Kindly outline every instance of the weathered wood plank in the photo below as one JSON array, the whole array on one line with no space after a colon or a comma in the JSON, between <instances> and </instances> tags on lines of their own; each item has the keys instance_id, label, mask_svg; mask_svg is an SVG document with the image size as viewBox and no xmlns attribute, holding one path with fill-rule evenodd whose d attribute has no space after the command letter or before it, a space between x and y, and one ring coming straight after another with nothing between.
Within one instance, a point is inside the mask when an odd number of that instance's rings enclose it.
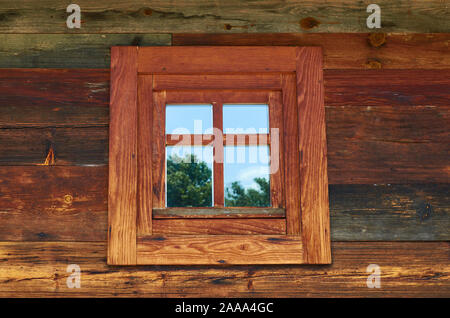
<instances>
[{"instance_id":1,"label":"weathered wood plank","mask_svg":"<svg viewBox=\"0 0 450 318\"><path fill-rule=\"evenodd\" d=\"M24 128L0 129L0 143L2 151L0 153L0 165L39 165L44 164L50 152L54 153L54 162L49 163L56 165L104 165L108 163L108 139L109 137L108 128L105 124L100 127L68 128Z\"/></svg>"},{"instance_id":2,"label":"weathered wood plank","mask_svg":"<svg viewBox=\"0 0 450 318\"><path fill-rule=\"evenodd\" d=\"M308 46L320 46L324 49L324 69L364 69L368 68L409 69L439 69L450 68L450 56L448 52L450 33L436 34L408 34L360 33L356 34L342 33L335 34L317 33L302 34L298 33L284 34L252 34L244 33L242 34L173 34L173 45L285 45Z\"/></svg>"},{"instance_id":3,"label":"weathered wood plank","mask_svg":"<svg viewBox=\"0 0 450 318\"><path fill-rule=\"evenodd\" d=\"M171 36L168 34L0 34L0 51L2 55L0 59L0 67L5 68L108 68L110 64L110 47L115 46L124 46L135 45L150 46L152 45L163 46L171 44ZM60 24L65 26L65 21ZM34 6L38 2L32 2Z\"/></svg>"},{"instance_id":4,"label":"weathered wood plank","mask_svg":"<svg viewBox=\"0 0 450 318\"><path fill-rule=\"evenodd\" d=\"M270 218L277 218L285 216L285 210L281 208L268 208L260 207L256 208L252 207L248 208L226 208L194 208L159 208L153 209L153 214L155 218L177 218L181 217L188 218L259 218L263 217Z\"/></svg>"},{"instance_id":5,"label":"weathered wood plank","mask_svg":"<svg viewBox=\"0 0 450 318\"><path fill-rule=\"evenodd\" d=\"M138 126L138 98L137 94L138 80L137 69L138 51L137 47L112 47L111 52L111 72L109 150L108 212L108 265L136 265L136 250L137 216L138 204L137 200L138 186Z\"/></svg>"},{"instance_id":6,"label":"weathered wood plank","mask_svg":"<svg viewBox=\"0 0 450 318\"><path fill-rule=\"evenodd\" d=\"M439 70L425 70L403 69L392 70L388 69L378 70L328 70L324 71L325 88L325 103L329 106L407 106L421 105L448 106L450 98L450 68Z\"/></svg>"},{"instance_id":7,"label":"weathered wood plank","mask_svg":"<svg viewBox=\"0 0 450 318\"><path fill-rule=\"evenodd\" d=\"M331 234L333 241L405 241L410 240L414 237L417 241L449 240L450 234L450 184L418 184L396 185L334 185L329 187L330 195Z\"/></svg>"},{"instance_id":8,"label":"weathered wood plank","mask_svg":"<svg viewBox=\"0 0 450 318\"><path fill-rule=\"evenodd\" d=\"M257 234L274 235L278 234L282 235L286 234L286 220L283 218L278 218L270 219L265 218L261 219L202 219L153 219L153 234L160 235L169 235L173 234L180 235L190 235L194 234L207 235L223 235L228 234L251 235ZM142 233L147 235L152 233Z\"/></svg>"},{"instance_id":9,"label":"weathered wood plank","mask_svg":"<svg viewBox=\"0 0 450 318\"><path fill-rule=\"evenodd\" d=\"M257 47L253 46L246 47L238 46L217 47L213 46L207 47L196 47L188 46L184 47L173 46L169 47L143 47L139 49L139 66L138 71L141 73L152 73L173 74L214 73L273 72L295 72L295 48L284 46Z\"/></svg>"},{"instance_id":10,"label":"weathered wood plank","mask_svg":"<svg viewBox=\"0 0 450 318\"><path fill-rule=\"evenodd\" d=\"M0 74L0 128L19 127L79 127L105 125L109 123L108 109L109 101L109 70L101 69L71 69L1 69ZM419 106L424 105L447 106L450 95L449 70L324 70L325 86L325 101L327 106ZM280 80L271 76L257 75L258 82L265 88L278 89ZM173 83L170 76L157 76L156 89L182 83ZM236 75L230 75L225 78L244 81L238 84L243 88L253 88L255 83L246 78L236 78ZM196 82L190 77L186 81L185 88L193 88L192 83L197 85L201 83L201 78ZM217 82L217 76L209 76L205 78L212 86Z\"/></svg>"},{"instance_id":11,"label":"weathered wood plank","mask_svg":"<svg viewBox=\"0 0 450 318\"><path fill-rule=\"evenodd\" d=\"M40 167L0 167L0 241L59 241L106 241L107 237L107 167L88 168L83 167L61 167L44 166Z\"/></svg>"},{"instance_id":12,"label":"weathered wood plank","mask_svg":"<svg viewBox=\"0 0 450 318\"><path fill-rule=\"evenodd\" d=\"M299 163L300 167L301 227L301 233L304 251L304 262L310 264L331 264L329 202L328 193L327 142L324 97L322 48L314 48L297 48L296 58L297 62L296 80L297 88L297 97L299 128L298 130L299 138L300 159Z\"/></svg>"},{"instance_id":13,"label":"weathered wood plank","mask_svg":"<svg viewBox=\"0 0 450 318\"><path fill-rule=\"evenodd\" d=\"M78 32L91 33L120 33L161 32L168 33L187 32L202 33L222 32L367 32L366 18L370 15L365 11L370 1L345 1L341 0L323 1L308 1L292 0L281 3L276 1L252 2L243 3L238 0L229 0L225 3L217 3L206 0L169 2L161 0L142 1L134 0L121 1L117 0L101 0L94 3L88 0L80 0L76 3L81 6L81 29L67 29L66 24L66 8L67 4L52 0L33 2L25 0L11 1L3 0L0 4L2 20L0 24L0 33L74 33ZM447 32L450 28L448 17L448 8L444 2L438 0L397 2L386 0L380 0L376 3L382 8L382 27L384 31L407 32Z\"/></svg>"},{"instance_id":14,"label":"weathered wood plank","mask_svg":"<svg viewBox=\"0 0 450 318\"><path fill-rule=\"evenodd\" d=\"M107 189L108 167L21 167L0 167L0 241L105 241L107 228ZM450 240L450 199L448 195L450 191L450 184L412 184L408 185L333 185L329 186L330 198L331 232L332 241L389 241L427 240L425 241Z\"/></svg>"},{"instance_id":15,"label":"weathered wood plank","mask_svg":"<svg viewBox=\"0 0 450 318\"><path fill-rule=\"evenodd\" d=\"M29 243L21 242L13 243L1 242L0 247L0 273L0 297L39 297L50 296L71 297L93 296L98 297L117 296L166 297L271 297L314 297L392 297L396 296L437 297L450 297L450 269L448 265L450 249L448 242L379 242L375 243L363 242L332 243L333 264L324 266L234 266L230 267L206 266L147 266L119 267L106 265L106 243L72 243L50 242ZM369 274L365 271L369 264L379 264L381 273L381 288L367 288L366 282ZM81 269L81 288L68 288L66 282L70 274L66 271L68 264L78 264Z\"/></svg>"},{"instance_id":16,"label":"weathered wood plank","mask_svg":"<svg viewBox=\"0 0 450 318\"><path fill-rule=\"evenodd\" d=\"M303 246L301 236L271 235L206 235L202 236L196 235L153 235L151 236L142 236L137 238L137 265L239 265L276 264L300 264L304 263L303 254Z\"/></svg>"},{"instance_id":17,"label":"weathered wood plank","mask_svg":"<svg viewBox=\"0 0 450 318\"><path fill-rule=\"evenodd\" d=\"M449 174L447 167L450 141L450 135L447 129L450 119L450 106L402 106L400 112L398 107L388 106L362 107L358 106L326 107L329 183L342 183L350 184L389 183L448 182ZM55 155L53 165L103 165L108 163L108 128L104 127L70 128L42 128L0 129L0 144L3 150L0 154L0 165L38 165L44 163L51 149Z\"/></svg>"},{"instance_id":18,"label":"weathered wood plank","mask_svg":"<svg viewBox=\"0 0 450 318\"><path fill-rule=\"evenodd\" d=\"M326 112L327 121L328 167L330 183L341 183L354 184L383 183L450 182L450 172L448 168L448 160L450 152L450 133L448 129L450 121L450 106L425 106L401 107L387 106L373 107L344 106L340 107L327 107Z\"/></svg>"}]
</instances>

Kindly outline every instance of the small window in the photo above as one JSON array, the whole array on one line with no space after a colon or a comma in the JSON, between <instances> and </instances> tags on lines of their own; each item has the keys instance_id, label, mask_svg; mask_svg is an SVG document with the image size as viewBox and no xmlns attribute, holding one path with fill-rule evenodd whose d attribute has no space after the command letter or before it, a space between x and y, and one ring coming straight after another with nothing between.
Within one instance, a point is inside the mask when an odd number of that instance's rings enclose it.
<instances>
[{"instance_id":1,"label":"small window","mask_svg":"<svg viewBox=\"0 0 450 318\"><path fill-rule=\"evenodd\" d=\"M121 265L320 264L329 264L331 260L329 223L325 122L323 98L322 55L320 48L300 47L113 47L111 51L111 73L108 264Z\"/></svg>"}]
</instances>

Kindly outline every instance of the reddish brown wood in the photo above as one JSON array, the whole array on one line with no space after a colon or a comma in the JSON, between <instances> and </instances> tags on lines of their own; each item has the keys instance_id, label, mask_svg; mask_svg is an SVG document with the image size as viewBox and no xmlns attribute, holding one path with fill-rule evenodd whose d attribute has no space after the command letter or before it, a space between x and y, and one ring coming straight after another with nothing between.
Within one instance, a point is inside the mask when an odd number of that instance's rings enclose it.
<instances>
[{"instance_id":1,"label":"reddish brown wood","mask_svg":"<svg viewBox=\"0 0 450 318\"><path fill-rule=\"evenodd\" d=\"M282 92L277 91L269 93L269 120L270 136L266 137L269 142L270 139L270 156L271 160L270 165L270 183L271 205L272 207L276 208L285 206L284 202L284 159L283 152L284 154L283 141L283 107ZM259 140L263 140L265 138L259 138ZM263 146L263 143L258 144Z\"/></svg>"},{"instance_id":2,"label":"reddish brown wood","mask_svg":"<svg viewBox=\"0 0 450 318\"><path fill-rule=\"evenodd\" d=\"M296 77L294 74L285 74L282 76L283 102L283 123L284 159L285 201L287 230L287 234L294 235L300 235L301 231L300 191L300 158L298 136L298 113L297 100Z\"/></svg>"},{"instance_id":3,"label":"reddish brown wood","mask_svg":"<svg viewBox=\"0 0 450 318\"><path fill-rule=\"evenodd\" d=\"M153 157L152 166L152 178L153 184L152 188L153 196L153 208L161 208L165 207L165 123L166 91L153 92L153 117L154 119L153 124L152 153Z\"/></svg>"},{"instance_id":4,"label":"reddish brown wood","mask_svg":"<svg viewBox=\"0 0 450 318\"><path fill-rule=\"evenodd\" d=\"M291 72L295 71L295 48L291 47L267 47L262 50L257 47L148 47L142 47L139 52L139 67L138 71L141 73L152 73L175 74L216 73L273 72Z\"/></svg>"},{"instance_id":5,"label":"reddish brown wood","mask_svg":"<svg viewBox=\"0 0 450 318\"><path fill-rule=\"evenodd\" d=\"M214 74L192 75L185 75L181 74L173 75L164 75L162 74L154 76L154 90L169 90L210 89L217 89L221 90L226 89L256 89L279 90L281 89L280 75L276 73L252 73L250 74Z\"/></svg>"},{"instance_id":6,"label":"reddish brown wood","mask_svg":"<svg viewBox=\"0 0 450 318\"><path fill-rule=\"evenodd\" d=\"M224 207L224 151L223 142L220 142L219 138L223 138L223 105L221 101L217 102L213 102L213 126L215 130L215 139L213 153L214 153L213 172L213 176L214 184L213 182L214 200L214 207Z\"/></svg>"},{"instance_id":7,"label":"reddish brown wood","mask_svg":"<svg viewBox=\"0 0 450 318\"><path fill-rule=\"evenodd\" d=\"M137 142L138 152L138 192L137 199L138 203L137 218L137 233L152 233L152 210L153 206L152 201L153 196L152 189L152 155L153 103L153 79L151 75L148 76L138 76L138 120L137 124L138 128Z\"/></svg>"},{"instance_id":8,"label":"reddish brown wood","mask_svg":"<svg viewBox=\"0 0 450 318\"><path fill-rule=\"evenodd\" d=\"M264 235L281 235L286 233L286 223L284 218L264 218L262 219L157 219L153 220L153 234L158 235L227 235L254 235L259 234Z\"/></svg>"},{"instance_id":9,"label":"reddish brown wood","mask_svg":"<svg viewBox=\"0 0 450 318\"><path fill-rule=\"evenodd\" d=\"M269 91L265 90L246 90L235 89L231 90L170 90L166 91L166 104L179 103L205 103L209 104L213 102L232 103L268 103L268 95Z\"/></svg>"},{"instance_id":10,"label":"reddish brown wood","mask_svg":"<svg viewBox=\"0 0 450 318\"><path fill-rule=\"evenodd\" d=\"M136 200L138 171L137 166L137 57L138 47L112 47L111 52L111 89L110 112L109 178L108 221L109 225L108 232L108 264L117 265L131 265L136 263L136 228L137 206Z\"/></svg>"},{"instance_id":11,"label":"reddish brown wood","mask_svg":"<svg viewBox=\"0 0 450 318\"><path fill-rule=\"evenodd\" d=\"M297 48L297 100L299 112L300 176L301 214L302 233L304 248L304 259L307 264L331 264L328 187L327 168L325 114L323 87L322 48Z\"/></svg>"}]
</instances>

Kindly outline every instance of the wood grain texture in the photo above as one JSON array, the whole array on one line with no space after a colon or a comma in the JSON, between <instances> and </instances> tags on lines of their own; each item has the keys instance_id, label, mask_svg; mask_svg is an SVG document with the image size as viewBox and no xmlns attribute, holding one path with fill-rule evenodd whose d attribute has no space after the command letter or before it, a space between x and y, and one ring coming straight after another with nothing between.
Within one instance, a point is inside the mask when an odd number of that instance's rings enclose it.
<instances>
[{"instance_id":1,"label":"wood grain texture","mask_svg":"<svg viewBox=\"0 0 450 318\"><path fill-rule=\"evenodd\" d=\"M112 47L111 52L111 77L110 112L109 182L108 211L108 264L115 265L131 265L136 264L136 254L137 184L138 176L137 143L138 135L137 122L138 118L137 91L138 80L137 75L137 47Z\"/></svg>"},{"instance_id":2,"label":"wood grain texture","mask_svg":"<svg viewBox=\"0 0 450 318\"><path fill-rule=\"evenodd\" d=\"M417 106L407 107L383 106L377 107L344 106L340 107L326 107L327 127L328 159L328 170L330 183L364 184L373 183L397 183L440 182L447 183L450 179L450 172L448 168L448 159L450 151L450 133L448 129L450 121L450 106Z\"/></svg>"},{"instance_id":3,"label":"wood grain texture","mask_svg":"<svg viewBox=\"0 0 450 318\"><path fill-rule=\"evenodd\" d=\"M285 207L285 185L284 178L285 176L284 155L283 116L283 93L279 91L269 93L269 117L270 135L265 137L261 134L258 139L258 145L264 145L263 140L266 139L270 144L270 203L272 207L276 208L281 207Z\"/></svg>"},{"instance_id":4,"label":"wood grain texture","mask_svg":"<svg viewBox=\"0 0 450 318\"><path fill-rule=\"evenodd\" d=\"M274 235L282 235L286 234L286 222L284 218L279 218L269 219L266 218L262 219L191 219L153 219L153 234L156 235L234 235L253 235L257 234ZM152 233L143 233L147 235Z\"/></svg>"},{"instance_id":5,"label":"wood grain texture","mask_svg":"<svg viewBox=\"0 0 450 318\"><path fill-rule=\"evenodd\" d=\"M330 106L425 106L431 105L436 106L448 106L450 98L450 65L449 69L433 70L400 69L392 70L388 69L374 70L327 70L324 73L325 87L325 105Z\"/></svg>"},{"instance_id":6,"label":"wood grain texture","mask_svg":"<svg viewBox=\"0 0 450 318\"><path fill-rule=\"evenodd\" d=\"M108 167L49 167L45 166L21 167L0 167L0 241L105 241L107 229L107 197ZM333 185L329 186L330 196L331 235L333 241L425 241L450 240L450 199L448 195L450 188L450 184L410 184L408 185Z\"/></svg>"},{"instance_id":7,"label":"wood grain texture","mask_svg":"<svg viewBox=\"0 0 450 318\"><path fill-rule=\"evenodd\" d=\"M139 51L139 73L185 74L214 73L276 72L291 72L295 71L295 49L291 47L279 47L275 46L260 48L262 47L234 47L230 46L214 47L173 47L142 47ZM277 55L277 59L272 58Z\"/></svg>"},{"instance_id":8,"label":"wood grain texture","mask_svg":"<svg viewBox=\"0 0 450 318\"><path fill-rule=\"evenodd\" d=\"M237 89L259 89L278 90L281 88L280 81L280 74L275 74L253 73L248 75L244 74L221 74L185 75L164 75L162 74L154 76L154 90L175 89Z\"/></svg>"},{"instance_id":9,"label":"wood grain texture","mask_svg":"<svg viewBox=\"0 0 450 318\"><path fill-rule=\"evenodd\" d=\"M142 266L122 267L105 265L106 243L41 242L35 243L20 242L14 243L1 242L0 247L0 273L0 297L43 297L47 296L72 297L92 296L101 297L137 296L146 297L275 297L381 297L450 297L450 275L448 263L450 247L448 242L336 242L332 246L334 264L323 266L213 266ZM368 275L366 269L369 264L378 264L381 269L381 288L368 289L366 283ZM70 274L66 272L67 264L78 264L81 269L81 288L67 288L66 281Z\"/></svg>"},{"instance_id":10,"label":"wood grain texture","mask_svg":"<svg viewBox=\"0 0 450 318\"><path fill-rule=\"evenodd\" d=\"M156 218L276 218L285 217L285 212L283 208L261 207L220 207L216 208L159 208L153 209L153 217Z\"/></svg>"},{"instance_id":11,"label":"wood grain texture","mask_svg":"<svg viewBox=\"0 0 450 318\"><path fill-rule=\"evenodd\" d=\"M153 76L138 76L138 107L137 111L138 121L137 144L138 172L138 191L137 196L138 204L136 225L137 227L137 233L152 233L152 211L153 205L152 201L153 195L152 187L153 183L152 176L152 163L153 157L152 153L153 115Z\"/></svg>"},{"instance_id":12,"label":"wood grain texture","mask_svg":"<svg viewBox=\"0 0 450 318\"><path fill-rule=\"evenodd\" d=\"M207 0L169 2L161 0L142 1L134 0L121 1L117 0L99 0L95 4L88 0L79 0L78 3L82 9L82 21L80 30L67 28L65 22L68 15L65 3L61 3L56 0L47 0L34 3L24 0L12 2L2 0L0 13L3 17L0 26L0 33L7 33L128 33L157 32L168 33L191 32L195 33L286 32L367 32L366 18L370 15L365 11L370 1L357 2L345 0L319 1L308 1L290 0L280 5L276 0L249 2L243 3L238 0L230 0L225 3L212 3ZM438 0L398 2L380 0L376 3L382 8L382 29L391 32L447 32L450 28L446 3Z\"/></svg>"},{"instance_id":13,"label":"wood grain texture","mask_svg":"<svg viewBox=\"0 0 450 318\"><path fill-rule=\"evenodd\" d=\"M195 235L155 235L149 236L137 237L137 264L164 265L244 265L267 264L299 264L304 263L303 256L302 239L298 236L291 236L281 235L277 236L257 235L209 235L205 236Z\"/></svg>"},{"instance_id":14,"label":"wood grain texture","mask_svg":"<svg viewBox=\"0 0 450 318\"><path fill-rule=\"evenodd\" d=\"M298 118L297 92L296 83L296 76L293 74L283 74L282 79L283 109L283 129L284 159L285 173L284 177L285 183L285 201L287 229L287 234L298 235L301 233L301 210L300 197L301 193L300 182L300 157L298 131L299 131Z\"/></svg>"},{"instance_id":15,"label":"wood grain texture","mask_svg":"<svg viewBox=\"0 0 450 318\"><path fill-rule=\"evenodd\" d=\"M0 67L7 68L108 68L110 65L110 50L111 46L154 45L162 46L171 44L171 38L170 34L0 34L0 50L2 53L0 60ZM60 24L66 28L65 17ZM65 8L60 12L65 15ZM32 3L33 7L37 3ZM48 21L48 16L44 18Z\"/></svg>"},{"instance_id":16,"label":"wood grain texture","mask_svg":"<svg viewBox=\"0 0 450 318\"><path fill-rule=\"evenodd\" d=\"M152 187L153 197L152 202L153 208L165 208L165 132L165 121L161 120L155 120L153 124L152 152L153 156L152 163L152 181L153 185ZM164 90L159 92L154 92L153 97L153 118L165 118L166 100L166 93Z\"/></svg>"},{"instance_id":17,"label":"wood grain texture","mask_svg":"<svg viewBox=\"0 0 450 318\"><path fill-rule=\"evenodd\" d=\"M101 69L0 69L0 127L62 127L73 126L77 127L107 125L109 121L108 111L109 97L109 70ZM325 102L328 106L448 106L450 80L448 74L449 70L410 70L324 70L325 88ZM235 75L228 75L220 80L217 75L181 76L160 75L156 77L155 88L160 89L165 88L169 89L179 85L184 89L199 87L216 89L223 84L232 89L236 85L243 89L249 89L259 86L265 89L280 89L280 76L256 74L251 76Z\"/></svg>"},{"instance_id":18,"label":"wood grain texture","mask_svg":"<svg viewBox=\"0 0 450 318\"><path fill-rule=\"evenodd\" d=\"M297 48L297 70L296 74L297 86L297 99L299 126L300 172L301 220L301 233L303 240L305 264L331 264L330 235L328 187L326 131L322 64L322 48Z\"/></svg>"},{"instance_id":19,"label":"wood grain texture","mask_svg":"<svg viewBox=\"0 0 450 318\"><path fill-rule=\"evenodd\" d=\"M449 33L435 34L360 33L355 34L345 33L315 33L303 34L299 33L281 34L255 34L243 33L241 34L173 34L173 45L242 45L246 46L251 45L266 46L276 45L307 46L319 46L323 48L324 60L324 69L378 69L382 68L393 69L450 69L450 57L448 53Z\"/></svg>"},{"instance_id":20,"label":"wood grain texture","mask_svg":"<svg viewBox=\"0 0 450 318\"><path fill-rule=\"evenodd\" d=\"M63 167L41 166L39 167L0 167L0 241L107 241L107 167Z\"/></svg>"}]
</instances>

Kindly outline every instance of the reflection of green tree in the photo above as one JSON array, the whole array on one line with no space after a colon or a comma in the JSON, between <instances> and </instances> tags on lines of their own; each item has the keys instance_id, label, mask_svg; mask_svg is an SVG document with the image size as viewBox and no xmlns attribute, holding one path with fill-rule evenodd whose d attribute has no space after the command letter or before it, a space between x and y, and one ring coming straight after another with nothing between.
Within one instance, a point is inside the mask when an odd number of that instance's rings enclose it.
<instances>
[{"instance_id":1,"label":"reflection of green tree","mask_svg":"<svg viewBox=\"0 0 450 318\"><path fill-rule=\"evenodd\" d=\"M270 206L270 186L268 180L264 178L255 178L254 180L257 184L260 190L257 190L252 188L246 189L237 181L233 182L226 190L225 203L226 206L252 206L261 207Z\"/></svg>"},{"instance_id":2,"label":"reflection of green tree","mask_svg":"<svg viewBox=\"0 0 450 318\"><path fill-rule=\"evenodd\" d=\"M204 161L199 161L195 155L186 155L183 159L174 154L167 158L167 207L208 207L212 206L212 182L211 178L212 174L211 170ZM225 206L254 206L259 207L270 206L270 188L268 180L264 178L255 178L254 180L257 184L260 190L252 189L245 189L238 180L234 182L226 189Z\"/></svg>"},{"instance_id":3,"label":"reflection of green tree","mask_svg":"<svg viewBox=\"0 0 450 318\"><path fill-rule=\"evenodd\" d=\"M199 161L195 155L186 155L183 159L176 155L171 155L167 161L167 207L203 207L212 206L212 197L211 170L204 161Z\"/></svg>"}]
</instances>

